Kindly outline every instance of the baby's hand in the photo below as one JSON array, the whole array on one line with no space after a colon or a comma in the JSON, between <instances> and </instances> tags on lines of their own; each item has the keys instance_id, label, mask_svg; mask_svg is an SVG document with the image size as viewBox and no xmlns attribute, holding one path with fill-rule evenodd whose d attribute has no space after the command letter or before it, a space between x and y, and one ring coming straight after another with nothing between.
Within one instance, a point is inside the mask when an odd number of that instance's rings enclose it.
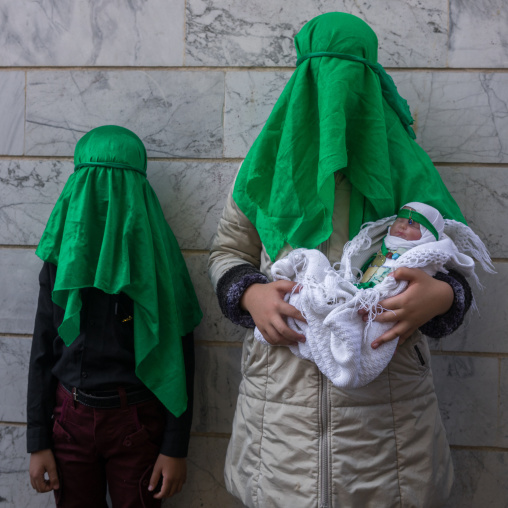
<instances>
[{"instance_id":1,"label":"baby's hand","mask_svg":"<svg viewBox=\"0 0 508 508\"><path fill-rule=\"evenodd\" d=\"M150 479L148 490L152 491L156 488L162 473L162 485L160 491L154 494L154 498L159 499L168 498L181 491L184 483L186 482L187 467L186 466L186 458L177 458L159 454Z\"/></svg>"}]
</instances>

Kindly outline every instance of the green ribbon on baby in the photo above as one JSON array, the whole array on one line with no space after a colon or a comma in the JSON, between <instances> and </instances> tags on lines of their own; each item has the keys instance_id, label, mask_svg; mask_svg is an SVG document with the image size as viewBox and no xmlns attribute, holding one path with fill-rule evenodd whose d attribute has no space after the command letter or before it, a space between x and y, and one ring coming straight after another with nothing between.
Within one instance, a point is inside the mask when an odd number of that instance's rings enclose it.
<instances>
[{"instance_id":1,"label":"green ribbon on baby","mask_svg":"<svg viewBox=\"0 0 508 508\"><path fill-rule=\"evenodd\" d=\"M202 315L180 248L164 217L160 204L146 177L147 157L144 145L133 132L119 126L103 126L88 132L77 143L74 156L75 167L56 203L36 251L39 258L58 266L52 298L53 302L65 310L63 321L57 332L68 347L80 334L81 288L94 287L110 294L124 293L134 301L134 342L136 375L175 416L180 416L187 406L186 382L181 337L192 331L200 322Z\"/></svg>"},{"instance_id":2,"label":"green ribbon on baby","mask_svg":"<svg viewBox=\"0 0 508 508\"><path fill-rule=\"evenodd\" d=\"M433 235L437 242L439 239L439 235L437 230L432 224L425 216L414 210L405 208L401 208L396 216L399 218L404 218L409 220L413 220L428 229Z\"/></svg>"}]
</instances>

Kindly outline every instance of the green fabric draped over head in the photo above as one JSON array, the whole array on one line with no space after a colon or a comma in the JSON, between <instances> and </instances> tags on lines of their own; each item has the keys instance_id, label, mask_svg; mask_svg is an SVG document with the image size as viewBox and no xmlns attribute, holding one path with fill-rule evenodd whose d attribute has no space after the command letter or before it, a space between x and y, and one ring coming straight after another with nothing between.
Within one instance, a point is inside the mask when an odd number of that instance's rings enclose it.
<instances>
[{"instance_id":1,"label":"green fabric draped over head","mask_svg":"<svg viewBox=\"0 0 508 508\"><path fill-rule=\"evenodd\" d=\"M74 157L75 171L69 178L52 212L36 252L41 259L57 265L57 273L52 300L66 311L58 332L66 345L70 345L80 333L81 288L94 287L110 294L125 293L134 301L134 340L136 375L176 417L186 409L187 399L181 337L193 330L200 321L202 314L185 264L178 245L164 217L158 200L146 177L147 157L144 145L133 132L119 126L102 126L84 135L77 144Z\"/></svg>"},{"instance_id":2,"label":"green fabric draped over head","mask_svg":"<svg viewBox=\"0 0 508 508\"><path fill-rule=\"evenodd\" d=\"M287 241L292 247L315 248L331 236L335 189L334 172L341 171L352 184L350 207L349 238L357 235L362 223L394 215L405 202L418 201L434 206L446 218L465 222L460 210L444 185L429 157L413 139L412 120L407 103L398 93L393 81L377 61L377 37L371 28L361 19L347 13L329 13L318 16L307 23L295 37L298 66L275 105L264 127L248 153L238 174L233 194L234 200L256 228L272 260Z\"/></svg>"}]
</instances>

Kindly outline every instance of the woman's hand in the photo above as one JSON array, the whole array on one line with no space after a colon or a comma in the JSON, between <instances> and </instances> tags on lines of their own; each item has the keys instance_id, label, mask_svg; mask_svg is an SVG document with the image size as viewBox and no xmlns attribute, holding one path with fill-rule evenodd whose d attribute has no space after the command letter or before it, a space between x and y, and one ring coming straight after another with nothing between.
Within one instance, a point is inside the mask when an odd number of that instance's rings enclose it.
<instances>
[{"instance_id":1,"label":"woman's hand","mask_svg":"<svg viewBox=\"0 0 508 508\"><path fill-rule=\"evenodd\" d=\"M420 327L436 316L446 313L452 306L454 298L454 292L450 285L434 278L419 269L411 268L400 268L388 276L393 276L397 280L407 280L409 284L405 291L393 297L381 301L380 305L386 310L374 319L378 322L393 322L394 326L375 340L371 346L375 349L384 343L399 337L399 346ZM367 311L361 309L360 313L365 315L363 319L367 321Z\"/></svg>"},{"instance_id":2,"label":"woman's hand","mask_svg":"<svg viewBox=\"0 0 508 508\"><path fill-rule=\"evenodd\" d=\"M240 301L240 307L250 313L256 325L265 339L272 345L286 345L284 346L296 345L300 342L305 342L305 337L289 328L286 322L287 317L306 322L301 313L293 306L284 301L285 294L291 292L297 284L291 281L279 280L279 281L263 284L253 284L246 289Z\"/></svg>"}]
</instances>

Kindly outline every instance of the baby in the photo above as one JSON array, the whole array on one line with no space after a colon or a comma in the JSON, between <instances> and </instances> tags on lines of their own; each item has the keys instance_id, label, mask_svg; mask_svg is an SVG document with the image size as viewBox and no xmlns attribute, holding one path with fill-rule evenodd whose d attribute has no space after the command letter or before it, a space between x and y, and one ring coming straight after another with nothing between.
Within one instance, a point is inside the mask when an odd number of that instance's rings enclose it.
<instances>
[{"instance_id":1,"label":"baby","mask_svg":"<svg viewBox=\"0 0 508 508\"><path fill-rule=\"evenodd\" d=\"M358 235L345 245L339 268L332 267L324 254L317 250L296 249L272 265L273 280L289 280L298 282L301 291L286 294L286 300L302 312L307 323L288 318L288 326L306 336L306 342L290 347L295 356L315 362L321 372L339 387L356 388L366 385L378 376L388 364L397 346L398 338L375 349L371 347L373 341L394 325L390 323L379 323L373 320L383 309L378 303L403 291L409 282L386 276L400 267L419 268L431 275L453 269L468 277L472 277L480 285L474 270L474 259L465 253L471 253L487 272L493 273L490 257L482 241L468 226L453 220L445 220L435 208L422 203L412 202L403 206L397 215L364 225ZM358 312L360 308L369 310L367 323ZM266 342L257 328L254 336L262 342Z\"/></svg>"}]
</instances>

